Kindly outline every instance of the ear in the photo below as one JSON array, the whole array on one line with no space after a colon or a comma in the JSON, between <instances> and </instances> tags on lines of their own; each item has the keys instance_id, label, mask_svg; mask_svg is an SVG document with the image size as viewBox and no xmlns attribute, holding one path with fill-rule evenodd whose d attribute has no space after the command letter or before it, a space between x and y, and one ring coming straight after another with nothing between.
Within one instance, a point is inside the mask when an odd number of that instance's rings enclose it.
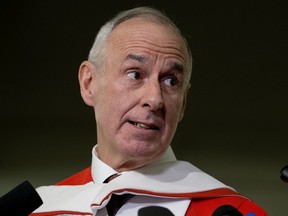
<instances>
[{"instance_id":1,"label":"ear","mask_svg":"<svg viewBox=\"0 0 288 216\"><path fill-rule=\"evenodd\" d=\"M93 97L95 93L96 77L96 71L95 67L92 63L88 61L84 61L80 66L78 74L78 76L80 87L81 94L82 98L87 105L92 106L93 106Z\"/></svg>"},{"instance_id":2,"label":"ear","mask_svg":"<svg viewBox=\"0 0 288 216\"><path fill-rule=\"evenodd\" d=\"M186 106L187 96L189 92L191 84L189 83L184 91L185 91L183 97L183 101L179 117L179 122L183 119L185 111Z\"/></svg>"}]
</instances>

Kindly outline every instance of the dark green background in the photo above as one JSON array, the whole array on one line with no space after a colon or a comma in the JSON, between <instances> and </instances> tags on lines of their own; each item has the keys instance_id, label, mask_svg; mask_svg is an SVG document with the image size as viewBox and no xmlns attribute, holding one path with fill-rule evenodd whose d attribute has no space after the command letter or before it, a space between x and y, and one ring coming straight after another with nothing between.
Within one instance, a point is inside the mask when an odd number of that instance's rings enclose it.
<instances>
[{"instance_id":1,"label":"dark green background","mask_svg":"<svg viewBox=\"0 0 288 216\"><path fill-rule=\"evenodd\" d=\"M279 177L281 168L288 163L287 154L288 91L287 82L288 17L286 1L163 1L109 1L100 3L96 0L66 1L10 1L0 2L1 44L1 72L0 76L1 120L0 196L27 179L35 186L52 184L89 165L91 158L91 149L96 142L95 124L93 111L82 102L77 79L78 68L81 62L85 60L99 27L118 11L145 4L162 9L173 19L188 37L194 57L194 66L192 76L192 86L188 101L185 119L181 123L173 143L173 147L178 159L187 160L256 201L268 211L269 215L280 216L288 214L288 185L281 181Z\"/></svg>"}]
</instances>

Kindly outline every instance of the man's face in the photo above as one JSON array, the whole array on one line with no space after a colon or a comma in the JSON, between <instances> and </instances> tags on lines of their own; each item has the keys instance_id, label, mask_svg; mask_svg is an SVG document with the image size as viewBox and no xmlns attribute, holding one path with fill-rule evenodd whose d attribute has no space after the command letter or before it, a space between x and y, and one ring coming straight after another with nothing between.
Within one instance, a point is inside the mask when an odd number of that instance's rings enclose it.
<instances>
[{"instance_id":1,"label":"man's face","mask_svg":"<svg viewBox=\"0 0 288 216\"><path fill-rule=\"evenodd\" d=\"M95 110L97 129L98 152L99 158L114 168L120 170L124 170L141 166L151 162L159 158L165 151L170 144L175 133L178 123L182 119L185 106L186 88L184 83L187 76L185 65L187 65L187 55L184 47L184 43L177 34L168 28L149 22L138 19L135 19L126 21L118 26L109 37L105 53L102 75L97 74L94 82L95 88L93 88L93 106Z\"/></svg>"}]
</instances>

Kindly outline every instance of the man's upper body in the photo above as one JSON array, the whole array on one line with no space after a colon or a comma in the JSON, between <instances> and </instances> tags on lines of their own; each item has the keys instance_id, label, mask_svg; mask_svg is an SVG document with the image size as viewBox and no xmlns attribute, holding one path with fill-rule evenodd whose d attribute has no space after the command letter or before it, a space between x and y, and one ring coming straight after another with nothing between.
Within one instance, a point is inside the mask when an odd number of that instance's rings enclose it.
<instances>
[{"instance_id":1,"label":"man's upper body","mask_svg":"<svg viewBox=\"0 0 288 216\"><path fill-rule=\"evenodd\" d=\"M118 194L127 193L135 195L118 211L117 215L152 215L151 206L161 207L174 215L211 215L217 207L224 205L224 214L227 209L226 202L244 211L245 215L266 215L263 211L250 201L239 195L235 191L186 162L177 161L171 153L169 147L176 131L178 124L183 119L186 103L186 97L190 86L189 82L192 68L192 56L187 42L181 32L169 18L159 11L151 8L141 7L120 13L101 28L96 38L89 55L88 61L84 61L79 68L79 79L81 94L85 103L94 108L97 131L97 148L93 150L94 157L92 167L63 182L59 185L39 188L38 190L45 204L36 211L45 215L61 213L85 215L107 215L106 206L110 199L112 193ZM107 183L103 183L109 176L116 173L120 175Z\"/></svg>"}]
</instances>

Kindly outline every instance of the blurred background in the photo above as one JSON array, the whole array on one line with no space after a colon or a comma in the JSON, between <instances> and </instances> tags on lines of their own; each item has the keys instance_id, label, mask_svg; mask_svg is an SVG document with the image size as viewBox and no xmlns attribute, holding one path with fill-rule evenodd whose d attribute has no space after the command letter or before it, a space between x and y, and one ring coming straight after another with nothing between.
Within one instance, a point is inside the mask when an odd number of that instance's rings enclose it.
<instances>
[{"instance_id":1,"label":"blurred background","mask_svg":"<svg viewBox=\"0 0 288 216\"><path fill-rule=\"evenodd\" d=\"M36 187L55 183L90 165L92 148L96 142L94 115L92 109L86 106L80 96L77 76L79 65L86 59L95 36L101 25L119 11L141 5L153 6L166 12L184 32L191 46L194 59L192 78L192 87L189 95L185 119L180 124L172 145L179 160L187 160L221 181L233 187L266 209L269 215L280 216L288 214L288 184L280 181L280 171L284 165L288 165L288 127L288 84L287 80L288 20L287 5L285 1L248 0L240 1L146 1L142 0L101 2L95 0L67 1L61 0L55 1L41 0L19 1L7 0L0 3L1 44L0 59L1 136L0 179L0 197L26 179Z\"/></svg>"}]
</instances>

